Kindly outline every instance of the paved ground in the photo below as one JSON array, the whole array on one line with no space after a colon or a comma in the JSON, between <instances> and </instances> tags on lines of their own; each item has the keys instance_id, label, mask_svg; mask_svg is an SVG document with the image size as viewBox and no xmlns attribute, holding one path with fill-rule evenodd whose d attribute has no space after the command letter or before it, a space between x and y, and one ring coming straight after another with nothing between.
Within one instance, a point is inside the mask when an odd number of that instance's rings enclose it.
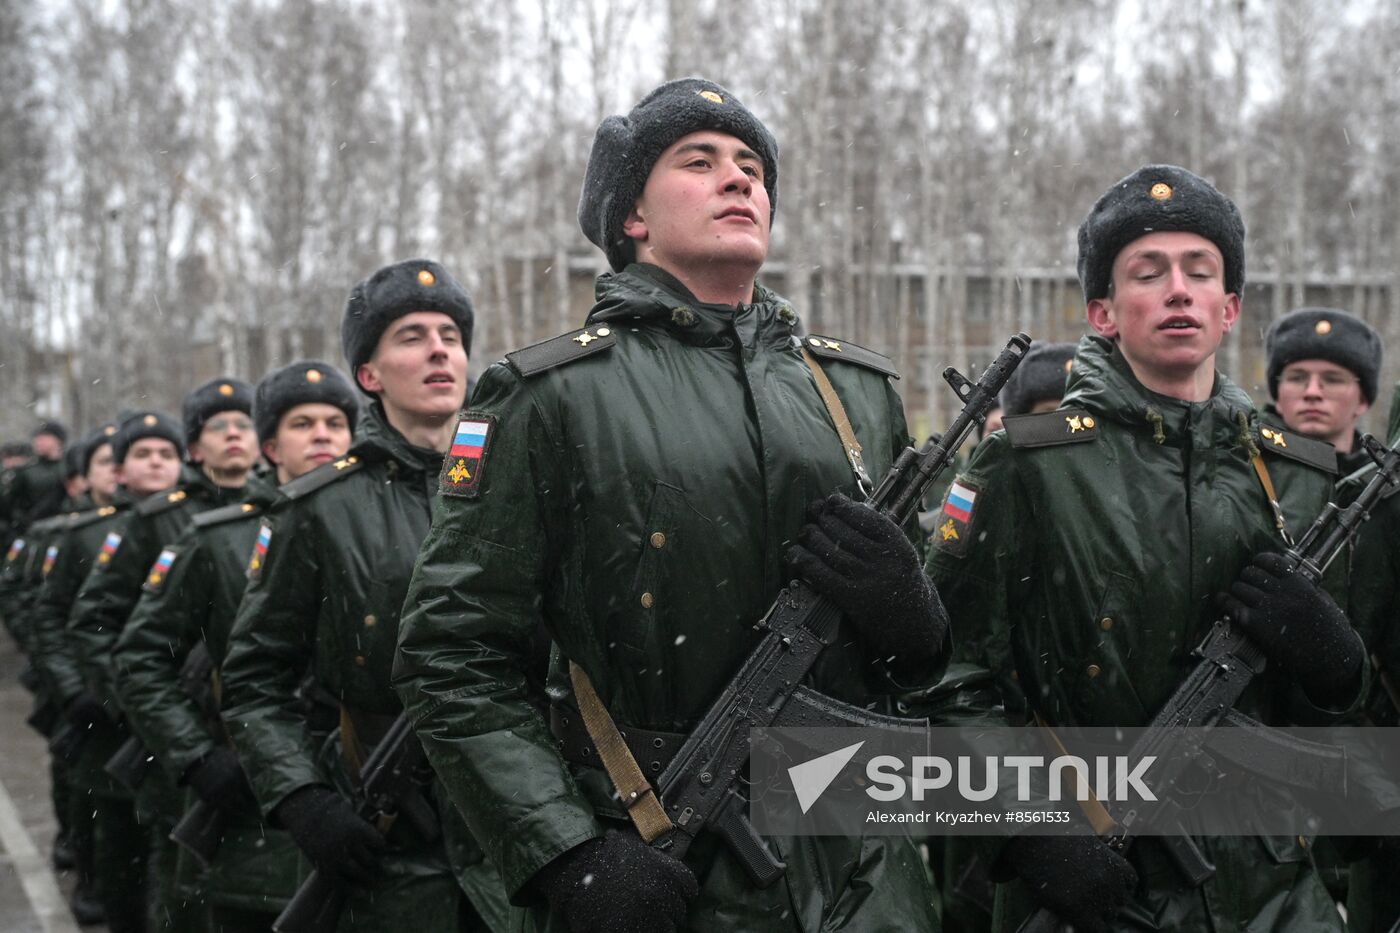
<instances>
[{"instance_id":1,"label":"paved ground","mask_svg":"<svg viewBox=\"0 0 1400 933\"><path fill-rule=\"evenodd\" d=\"M31 710L31 696L17 681L24 662L7 634L0 629L0 931L7 933L78 933L79 929L65 903L74 881L71 873L55 874L49 865L55 826L49 788L49 763L45 742L24 723ZM103 933L106 927L86 927L81 930Z\"/></svg>"}]
</instances>

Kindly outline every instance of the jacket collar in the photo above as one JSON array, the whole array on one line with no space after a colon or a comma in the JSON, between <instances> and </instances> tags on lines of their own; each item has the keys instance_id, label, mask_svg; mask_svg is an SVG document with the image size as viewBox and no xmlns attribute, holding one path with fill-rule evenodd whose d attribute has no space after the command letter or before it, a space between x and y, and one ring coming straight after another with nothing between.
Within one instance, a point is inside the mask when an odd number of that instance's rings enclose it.
<instances>
[{"instance_id":1,"label":"jacket collar","mask_svg":"<svg viewBox=\"0 0 1400 933\"><path fill-rule=\"evenodd\" d=\"M789 346L798 324L797 315L786 301L756 283L752 302L735 306L701 303L678 279L659 267L643 263L633 263L621 272L600 275L595 286L596 303L586 323L645 323L661 327L683 343L701 346L724 346L736 341L748 348Z\"/></svg>"},{"instance_id":2,"label":"jacket collar","mask_svg":"<svg viewBox=\"0 0 1400 933\"><path fill-rule=\"evenodd\" d=\"M225 488L214 483L197 464L186 464L182 469L178 487L183 489L193 498L220 506L243 502L257 481L250 471L248 480L243 487L233 488Z\"/></svg>"},{"instance_id":3,"label":"jacket collar","mask_svg":"<svg viewBox=\"0 0 1400 933\"><path fill-rule=\"evenodd\" d=\"M1079 342L1062 406L1086 408L1100 418L1108 418L1138 433L1145 434L1157 443L1180 448L1189 447L1197 449L1234 446L1241 443L1241 415L1251 435L1257 434L1258 414L1249 396L1220 372L1216 371L1211 396L1202 402L1188 402L1161 395L1146 388L1136 377L1115 342L1096 335L1087 335Z\"/></svg>"},{"instance_id":4,"label":"jacket collar","mask_svg":"<svg viewBox=\"0 0 1400 933\"><path fill-rule=\"evenodd\" d=\"M368 406L356 427L355 438L349 453L368 462L381 462L397 464L396 469L436 474L441 468L444 453L414 446L397 430L389 424L380 403L377 399Z\"/></svg>"}]
</instances>

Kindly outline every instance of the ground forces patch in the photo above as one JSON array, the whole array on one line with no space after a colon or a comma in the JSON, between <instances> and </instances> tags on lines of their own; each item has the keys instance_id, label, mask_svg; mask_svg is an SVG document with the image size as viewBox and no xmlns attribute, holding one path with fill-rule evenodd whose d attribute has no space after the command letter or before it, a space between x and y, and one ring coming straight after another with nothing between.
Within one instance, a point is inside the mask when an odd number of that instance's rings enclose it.
<instances>
[{"instance_id":1,"label":"ground forces patch","mask_svg":"<svg viewBox=\"0 0 1400 933\"><path fill-rule=\"evenodd\" d=\"M256 579L260 573L265 561L272 534L272 529L269 521L264 520L260 526L247 571L247 576L250 581Z\"/></svg>"},{"instance_id":2,"label":"ground forces patch","mask_svg":"<svg viewBox=\"0 0 1400 933\"><path fill-rule=\"evenodd\" d=\"M177 552L173 549L167 548L162 550L151 567L143 587L146 592L159 593L165 581L176 558Z\"/></svg>"},{"instance_id":3,"label":"ground forces patch","mask_svg":"<svg viewBox=\"0 0 1400 933\"><path fill-rule=\"evenodd\" d=\"M452 444L444 459L440 482L441 494L474 498L479 495L481 479L495 426L495 417L488 415L468 415L457 424Z\"/></svg>"},{"instance_id":4,"label":"ground forces patch","mask_svg":"<svg viewBox=\"0 0 1400 933\"><path fill-rule=\"evenodd\" d=\"M103 542L96 559L98 565L105 565L109 563L117 550L123 536L119 533L114 531L108 533Z\"/></svg>"},{"instance_id":5,"label":"ground forces patch","mask_svg":"<svg viewBox=\"0 0 1400 933\"><path fill-rule=\"evenodd\" d=\"M47 577L51 571L56 561L59 551L58 545L52 545L47 548L43 562L41 572L43 577Z\"/></svg>"},{"instance_id":6,"label":"ground forces patch","mask_svg":"<svg viewBox=\"0 0 1400 933\"><path fill-rule=\"evenodd\" d=\"M946 495L934 525L933 537L935 547L954 556L964 556L971 543L973 522L979 490L964 479L959 479L952 484Z\"/></svg>"}]
</instances>

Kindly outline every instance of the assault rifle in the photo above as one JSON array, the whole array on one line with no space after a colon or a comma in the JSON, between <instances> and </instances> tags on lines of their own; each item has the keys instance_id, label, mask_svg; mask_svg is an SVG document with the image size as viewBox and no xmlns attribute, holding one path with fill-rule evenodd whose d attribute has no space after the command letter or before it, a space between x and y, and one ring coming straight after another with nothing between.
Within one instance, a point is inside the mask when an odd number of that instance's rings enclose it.
<instances>
[{"instance_id":1,"label":"assault rifle","mask_svg":"<svg viewBox=\"0 0 1400 933\"><path fill-rule=\"evenodd\" d=\"M435 841L440 831L437 817L421 792L433 779L421 746L416 738L406 714L400 714L364 762L357 812L386 836L398 818L403 818L424 841ZM275 933L334 933L350 891L320 869L315 869L273 923Z\"/></svg>"},{"instance_id":2,"label":"assault rifle","mask_svg":"<svg viewBox=\"0 0 1400 933\"><path fill-rule=\"evenodd\" d=\"M131 734L104 765L104 772L134 795L144 783L155 764L155 757L137 735ZM188 652L179 672L179 682L183 691L208 715L214 705L211 676L214 666L205 643L201 641Z\"/></svg>"},{"instance_id":3,"label":"assault rifle","mask_svg":"<svg viewBox=\"0 0 1400 933\"><path fill-rule=\"evenodd\" d=\"M1147 782L1158 802L1115 813L1109 802L1102 802L1116 824L1103 839L1112 849L1124 854L1134 838L1151 827L1176 827L1175 833L1161 836L1168 852L1191 885L1199 888L1215 871L1180 824L1176 796L1194 766L1210 763L1209 751L1220 746L1209 741L1206 731L1222 725L1240 727L1230 742L1282 745L1305 754L1326 754L1327 748L1283 737L1270 737L1271 729L1233 709L1253 679L1265 670L1266 656L1229 617L1216 621L1194 654L1202 660L1161 709L1128 754L1128 761L1141 761L1152 755L1160 765ZM1329 502L1297 544L1285 551L1292 569L1318 585L1331 562L1355 536L1389 486L1400 484L1400 441L1388 449L1367 434L1361 442L1379 468L1361 492L1345 509ZM1055 933L1061 922L1047 907L1037 909L1019 929L1017 933Z\"/></svg>"},{"instance_id":4,"label":"assault rifle","mask_svg":"<svg viewBox=\"0 0 1400 933\"><path fill-rule=\"evenodd\" d=\"M763 633L757 645L660 776L656 790L673 827L649 843L680 860L700 831L711 829L725 838L754 882L764 888L778 879L786 868L763 843L746 816L746 800L739 786L750 755L749 730L758 727L871 727L923 734L928 721L882 715L831 698L801 684L823 649L836 639L841 613L833 603L797 579L784 588L756 628ZM975 384L949 366L942 374L965 404L946 432L917 450L906 447L865 504L902 526L917 509L929 485L949 466L959 448L997 403L999 392L1030 346L1030 337L1017 333Z\"/></svg>"}]
</instances>

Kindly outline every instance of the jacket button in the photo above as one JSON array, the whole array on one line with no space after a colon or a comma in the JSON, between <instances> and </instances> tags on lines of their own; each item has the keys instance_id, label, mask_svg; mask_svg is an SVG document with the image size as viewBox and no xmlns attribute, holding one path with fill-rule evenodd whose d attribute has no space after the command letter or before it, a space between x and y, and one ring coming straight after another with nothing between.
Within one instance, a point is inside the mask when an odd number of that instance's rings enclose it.
<instances>
[{"instance_id":1,"label":"jacket button","mask_svg":"<svg viewBox=\"0 0 1400 933\"><path fill-rule=\"evenodd\" d=\"M1111 630L1114 624L1114 620L1110 617L1105 617L1101 619L1100 624L1101 629L1105 632Z\"/></svg>"},{"instance_id":2,"label":"jacket button","mask_svg":"<svg viewBox=\"0 0 1400 933\"><path fill-rule=\"evenodd\" d=\"M364 625L367 627L374 627L378 621L375 615L370 614L365 616L364 621Z\"/></svg>"},{"instance_id":3,"label":"jacket button","mask_svg":"<svg viewBox=\"0 0 1400 933\"><path fill-rule=\"evenodd\" d=\"M649 541L652 547L659 549L664 547L666 543L666 537L664 533L660 532L655 532L650 535Z\"/></svg>"},{"instance_id":4,"label":"jacket button","mask_svg":"<svg viewBox=\"0 0 1400 933\"><path fill-rule=\"evenodd\" d=\"M655 601L653 595L649 592L644 592L640 598L640 603L643 608L648 609L652 608Z\"/></svg>"},{"instance_id":5,"label":"jacket button","mask_svg":"<svg viewBox=\"0 0 1400 933\"><path fill-rule=\"evenodd\" d=\"M1099 676L1101 672L1101 667L1096 664L1090 664L1086 669L1087 675L1091 678L1095 678Z\"/></svg>"}]
</instances>

